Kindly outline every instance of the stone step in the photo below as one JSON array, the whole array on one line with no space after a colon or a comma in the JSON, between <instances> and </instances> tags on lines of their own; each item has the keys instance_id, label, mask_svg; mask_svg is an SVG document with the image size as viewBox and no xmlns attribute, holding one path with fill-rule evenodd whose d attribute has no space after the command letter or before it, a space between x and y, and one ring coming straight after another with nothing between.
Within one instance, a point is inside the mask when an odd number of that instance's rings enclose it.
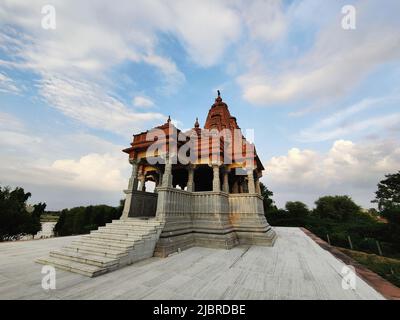
<instances>
[{"instance_id":1,"label":"stone step","mask_svg":"<svg viewBox=\"0 0 400 320\"><path fill-rule=\"evenodd\" d=\"M140 226L157 226L161 224L161 221L157 220L143 220L145 221L133 219L129 219L127 220L113 220L112 223L108 223L108 225L121 225Z\"/></svg>"},{"instance_id":2,"label":"stone step","mask_svg":"<svg viewBox=\"0 0 400 320\"><path fill-rule=\"evenodd\" d=\"M99 233L103 232L121 235L131 236L132 235L136 235L140 236L146 234L151 234L156 233L158 232L154 229L140 230L135 229L125 230L121 230L117 228L106 228L104 229L100 229L91 231L91 233Z\"/></svg>"},{"instance_id":3,"label":"stone step","mask_svg":"<svg viewBox=\"0 0 400 320\"><path fill-rule=\"evenodd\" d=\"M130 236L143 236L153 234L157 233L156 232L156 230L123 230L116 228L105 228L103 229L99 228L99 229L92 232L93 233L103 233L114 234Z\"/></svg>"},{"instance_id":4,"label":"stone step","mask_svg":"<svg viewBox=\"0 0 400 320\"><path fill-rule=\"evenodd\" d=\"M53 257L72 261L90 265L99 267L104 268L108 268L113 266L118 265L118 260L113 258L102 257L88 254L84 254L72 252L68 250L64 250L63 248L59 250L54 250L50 252L50 256Z\"/></svg>"},{"instance_id":5,"label":"stone step","mask_svg":"<svg viewBox=\"0 0 400 320\"><path fill-rule=\"evenodd\" d=\"M98 267L97 266L89 265L85 263L81 263L63 259L53 257L45 257L34 260L38 263L45 265L51 265L58 269L76 273L81 274L85 276L94 277L105 273L112 270L111 269Z\"/></svg>"},{"instance_id":6,"label":"stone step","mask_svg":"<svg viewBox=\"0 0 400 320\"><path fill-rule=\"evenodd\" d=\"M112 229L128 231L137 231L158 230L156 229L161 227L159 226L140 226L142 225L137 226L125 225L124 224L118 225L110 225L112 224L104 226L98 228L101 229Z\"/></svg>"},{"instance_id":7,"label":"stone step","mask_svg":"<svg viewBox=\"0 0 400 320\"><path fill-rule=\"evenodd\" d=\"M53 265L58 268L92 277L114 270L123 266L153 256L154 248L162 230L163 225L160 221L153 219L144 220L133 218L125 221L117 220L90 233L72 241L70 245L60 249L51 251L49 257L40 259L36 262Z\"/></svg>"},{"instance_id":8,"label":"stone step","mask_svg":"<svg viewBox=\"0 0 400 320\"><path fill-rule=\"evenodd\" d=\"M117 250L113 250L108 248L94 247L89 245L83 244L72 244L62 248L73 252L84 254L100 256L115 259L121 258L127 255L128 249Z\"/></svg>"},{"instance_id":9,"label":"stone step","mask_svg":"<svg viewBox=\"0 0 400 320\"><path fill-rule=\"evenodd\" d=\"M108 238L113 240L128 241L133 242L139 240L144 240L149 238L149 235L136 234L128 235L115 233L111 233L106 231L97 231L99 232L94 232L90 234L91 236L100 237L105 239Z\"/></svg>"},{"instance_id":10,"label":"stone step","mask_svg":"<svg viewBox=\"0 0 400 320\"><path fill-rule=\"evenodd\" d=\"M107 226L99 227L99 230L105 230L103 229L112 230L117 230L129 232L145 232L145 233L149 231L156 232L158 232L163 227L161 225L153 226L136 226L118 225L105 225Z\"/></svg>"},{"instance_id":11,"label":"stone step","mask_svg":"<svg viewBox=\"0 0 400 320\"><path fill-rule=\"evenodd\" d=\"M129 237L113 234L112 235L105 233L91 233L90 235L86 235L81 238L85 238L94 239L109 240L114 241L129 245L134 244L141 241L144 242L144 240L140 237Z\"/></svg>"},{"instance_id":12,"label":"stone step","mask_svg":"<svg viewBox=\"0 0 400 320\"><path fill-rule=\"evenodd\" d=\"M133 249L133 243L129 241L129 244L122 243L118 241L115 241L107 239L101 239L83 238L85 239L79 238L81 239L75 240L71 244L82 245L91 246L100 248L104 248L114 250L128 250Z\"/></svg>"},{"instance_id":13,"label":"stone step","mask_svg":"<svg viewBox=\"0 0 400 320\"><path fill-rule=\"evenodd\" d=\"M125 232L129 233L130 232L135 232L146 233L150 231L153 232L157 232L162 227L156 226L129 226L121 225L119 226L115 225L113 226L109 225L107 226L99 227L98 230L108 230Z\"/></svg>"}]
</instances>

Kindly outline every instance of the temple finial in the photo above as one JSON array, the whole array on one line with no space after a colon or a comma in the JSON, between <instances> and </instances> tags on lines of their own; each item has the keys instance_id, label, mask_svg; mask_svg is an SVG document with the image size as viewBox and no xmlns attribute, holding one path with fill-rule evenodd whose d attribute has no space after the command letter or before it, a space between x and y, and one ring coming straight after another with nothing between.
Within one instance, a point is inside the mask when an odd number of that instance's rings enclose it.
<instances>
[{"instance_id":1,"label":"temple finial","mask_svg":"<svg viewBox=\"0 0 400 320\"><path fill-rule=\"evenodd\" d=\"M217 94L219 98L220 96L220 90L217 90Z\"/></svg>"},{"instance_id":2,"label":"temple finial","mask_svg":"<svg viewBox=\"0 0 400 320\"><path fill-rule=\"evenodd\" d=\"M194 123L195 128L199 128L200 125L199 124L197 116L196 118L195 125Z\"/></svg>"},{"instance_id":3,"label":"temple finial","mask_svg":"<svg viewBox=\"0 0 400 320\"><path fill-rule=\"evenodd\" d=\"M169 124L171 121L171 119L169 114L167 121Z\"/></svg>"}]
</instances>

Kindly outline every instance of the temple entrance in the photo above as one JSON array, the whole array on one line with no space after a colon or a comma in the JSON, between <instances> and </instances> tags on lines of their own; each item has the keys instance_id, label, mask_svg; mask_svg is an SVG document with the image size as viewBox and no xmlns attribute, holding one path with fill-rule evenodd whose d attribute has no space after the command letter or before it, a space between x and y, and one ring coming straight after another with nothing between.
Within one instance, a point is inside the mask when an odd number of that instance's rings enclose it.
<instances>
[{"instance_id":1,"label":"temple entrance","mask_svg":"<svg viewBox=\"0 0 400 320\"><path fill-rule=\"evenodd\" d=\"M157 205L157 201L158 197L157 193L141 191L132 191L132 199L131 206L128 217L134 217L138 218L143 217L147 218L156 216Z\"/></svg>"},{"instance_id":2,"label":"temple entrance","mask_svg":"<svg viewBox=\"0 0 400 320\"><path fill-rule=\"evenodd\" d=\"M194 181L195 191L212 191L213 189L213 172L211 167L207 165L201 165L196 168L196 169L194 173Z\"/></svg>"},{"instance_id":3,"label":"temple entrance","mask_svg":"<svg viewBox=\"0 0 400 320\"><path fill-rule=\"evenodd\" d=\"M184 190L187 185L188 177L188 173L186 168L177 168L173 170L172 171L172 175L173 177L172 182L172 186L179 189Z\"/></svg>"}]
</instances>

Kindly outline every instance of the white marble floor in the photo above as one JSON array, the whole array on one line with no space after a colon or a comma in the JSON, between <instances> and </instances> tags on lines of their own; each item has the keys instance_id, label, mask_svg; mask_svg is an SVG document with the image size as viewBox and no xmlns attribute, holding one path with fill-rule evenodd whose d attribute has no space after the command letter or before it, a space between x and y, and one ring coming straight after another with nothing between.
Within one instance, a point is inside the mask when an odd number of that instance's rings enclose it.
<instances>
[{"instance_id":1,"label":"white marble floor","mask_svg":"<svg viewBox=\"0 0 400 320\"><path fill-rule=\"evenodd\" d=\"M321 248L298 228L276 228L278 239L274 247L246 246L237 247L231 250L214 249L195 247L164 259L158 258L151 258L102 276L91 278L68 272L57 270L55 290L44 291L41 286L42 277L41 270L42 266L33 262L35 258L45 255L51 250L70 243L74 237L68 237L6 243L0 243L0 299L384 299L381 295L361 279L357 278L356 289L342 290L342 271L343 263Z\"/></svg>"}]
</instances>

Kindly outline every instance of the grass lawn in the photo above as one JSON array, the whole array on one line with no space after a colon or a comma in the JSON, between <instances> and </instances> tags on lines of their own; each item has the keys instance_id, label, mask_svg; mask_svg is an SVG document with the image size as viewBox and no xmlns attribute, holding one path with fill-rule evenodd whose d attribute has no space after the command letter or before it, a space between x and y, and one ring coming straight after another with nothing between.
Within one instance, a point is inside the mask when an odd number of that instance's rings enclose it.
<instances>
[{"instance_id":1,"label":"grass lawn","mask_svg":"<svg viewBox=\"0 0 400 320\"><path fill-rule=\"evenodd\" d=\"M370 254L358 251L342 248L336 247L341 251L352 258L359 263L363 265L372 271L378 274L398 287L400 287L400 259L389 258L381 256L374 254Z\"/></svg>"}]
</instances>

